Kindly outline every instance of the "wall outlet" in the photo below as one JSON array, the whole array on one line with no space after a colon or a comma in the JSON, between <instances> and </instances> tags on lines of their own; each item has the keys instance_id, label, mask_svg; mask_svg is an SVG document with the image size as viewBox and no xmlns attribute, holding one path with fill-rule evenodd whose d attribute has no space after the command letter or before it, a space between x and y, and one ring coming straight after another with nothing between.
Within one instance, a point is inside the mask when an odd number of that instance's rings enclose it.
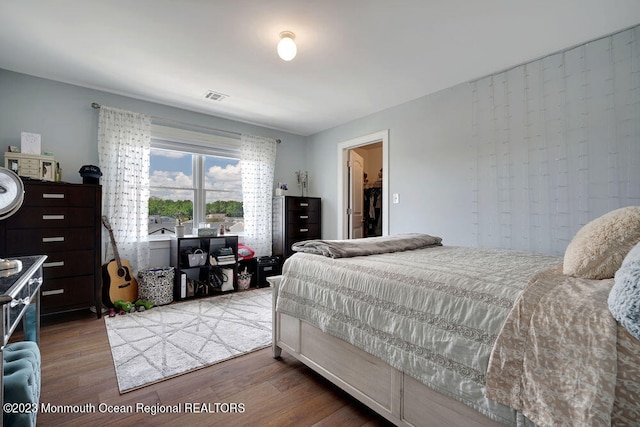
<instances>
[{"instance_id":1,"label":"wall outlet","mask_svg":"<svg viewBox=\"0 0 640 427\"><path fill-rule=\"evenodd\" d=\"M399 202L399 195L398 193L394 193L392 196L392 201L394 204L398 204Z\"/></svg>"}]
</instances>

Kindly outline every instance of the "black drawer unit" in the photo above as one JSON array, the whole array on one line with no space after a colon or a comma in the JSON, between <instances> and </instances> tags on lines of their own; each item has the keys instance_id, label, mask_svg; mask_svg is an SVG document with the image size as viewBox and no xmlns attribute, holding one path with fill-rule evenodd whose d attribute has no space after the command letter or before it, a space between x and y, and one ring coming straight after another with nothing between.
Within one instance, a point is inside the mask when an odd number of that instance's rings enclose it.
<instances>
[{"instance_id":1,"label":"black drawer unit","mask_svg":"<svg viewBox=\"0 0 640 427\"><path fill-rule=\"evenodd\" d=\"M273 200L272 254L286 259L293 254L291 247L294 243L305 240L316 239L321 239L321 199L316 197L275 196Z\"/></svg>"},{"instance_id":2,"label":"black drawer unit","mask_svg":"<svg viewBox=\"0 0 640 427\"><path fill-rule=\"evenodd\" d=\"M41 314L49 314L97 306L97 317L101 316L102 293L101 252L102 225L101 218L102 190L100 185L86 184L75 184L24 179L24 202L17 214L0 223L0 257L32 255L36 253L47 254L47 259L42 266L45 281L41 293Z\"/></svg>"}]
</instances>

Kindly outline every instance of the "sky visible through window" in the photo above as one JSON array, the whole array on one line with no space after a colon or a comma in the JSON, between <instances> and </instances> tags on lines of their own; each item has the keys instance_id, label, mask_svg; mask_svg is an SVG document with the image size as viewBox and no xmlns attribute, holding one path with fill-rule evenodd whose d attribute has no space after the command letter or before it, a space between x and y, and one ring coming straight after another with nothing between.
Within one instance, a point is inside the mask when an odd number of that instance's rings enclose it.
<instances>
[{"instance_id":1,"label":"sky visible through window","mask_svg":"<svg viewBox=\"0 0 640 427\"><path fill-rule=\"evenodd\" d=\"M154 196L172 200L191 200L192 192L181 191L176 188L193 189L192 164L192 154L152 148L150 163L150 186L155 188L153 192ZM239 160L207 156L205 162L205 189L216 191L207 193L207 202L218 200L229 200L242 201L242 192ZM156 187L165 187L161 190Z\"/></svg>"}]
</instances>

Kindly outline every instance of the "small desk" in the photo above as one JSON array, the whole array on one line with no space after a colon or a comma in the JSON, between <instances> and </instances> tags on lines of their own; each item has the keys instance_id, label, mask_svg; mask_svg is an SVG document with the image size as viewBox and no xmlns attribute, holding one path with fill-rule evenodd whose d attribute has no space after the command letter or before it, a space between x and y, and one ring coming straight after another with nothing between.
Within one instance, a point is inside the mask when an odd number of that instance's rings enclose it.
<instances>
[{"instance_id":1,"label":"small desk","mask_svg":"<svg viewBox=\"0 0 640 427\"><path fill-rule=\"evenodd\" d=\"M34 339L39 345L40 335L40 288L43 282L42 265L48 256L40 255L38 256L17 257L9 258L20 260L22 264L22 269L14 274L8 275L12 270L0 271L0 303L2 307L2 318L0 324L0 334L2 338L0 349L0 404L4 404L4 395L3 372L4 372L2 351L7 344L18 324L22 320L25 335L35 332ZM24 315L31 317L36 316L32 319L35 331L28 330L29 325ZM31 310L27 314L27 310L32 303L36 310ZM3 420L0 416L0 427Z\"/></svg>"}]
</instances>

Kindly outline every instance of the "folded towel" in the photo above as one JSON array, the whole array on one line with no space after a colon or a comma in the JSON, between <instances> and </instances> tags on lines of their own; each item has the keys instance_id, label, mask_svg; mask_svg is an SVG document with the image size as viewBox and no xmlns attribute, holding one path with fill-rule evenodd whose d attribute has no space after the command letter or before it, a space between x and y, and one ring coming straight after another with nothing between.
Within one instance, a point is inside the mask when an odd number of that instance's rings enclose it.
<instances>
[{"instance_id":1,"label":"folded towel","mask_svg":"<svg viewBox=\"0 0 640 427\"><path fill-rule=\"evenodd\" d=\"M292 246L293 251L309 253L335 258L339 258L369 255L402 251L416 249L431 246L440 246L442 241L441 237L436 237L425 234L415 233L408 233L389 236L343 240L308 240L295 243Z\"/></svg>"}]
</instances>

